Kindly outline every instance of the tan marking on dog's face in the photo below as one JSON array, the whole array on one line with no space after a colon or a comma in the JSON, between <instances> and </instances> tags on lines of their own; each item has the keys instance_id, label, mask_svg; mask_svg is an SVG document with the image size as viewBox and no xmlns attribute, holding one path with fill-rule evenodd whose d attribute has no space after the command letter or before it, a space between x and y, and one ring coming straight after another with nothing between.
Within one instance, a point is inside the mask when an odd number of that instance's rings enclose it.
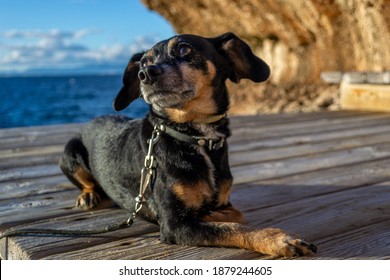
<instances>
[{"instance_id":1,"label":"tan marking on dog's face","mask_svg":"<svg viewBox=\"0 0 390 280\"><path fill-rule=\"evenodd\" d=\"M172 50L174 48L178 41L178 37L174 37L170 39L167 44L168 50Z\"/></svg>"},{"instance_id":2,"label":"tan marking on dog's face","mask_svg":"<svg viewBox=\"0 0 390 280\"><path fill-rule=\"evenodd\" d=\"M153 48L151 49L144 54L144 57L147 58L145 62L146 62L146 65L148 65L152 63L151 59L156 56L156 52Z\"/></svg>"},{"instance_id":3,"label":"tan marking on dog's face","mask_svg":"<svg viewBox=\"0 0 390 280\"><path fill-rule=\"evenodd\" d=\"M194 98L184 104L183 108L167 108L165 109L168 116L172 121L179 123L199 121L208 117L216 114L218 108L213 99L213 91L212 82L216 74L216 69L214 65L211 61L207 61L207 66L208 70L206 74L200 70L192 68L187 65L180 66L180 71L182 72L183 80L192 85L195 94Z\"/></svg>"},{"instance_id":4,"label":"tan marking on dog's face","mask_svg":"<svg viewBox=\"0 0 390 280\"><path fill-rule=\"evenodd\" d=\"M194 210L200 209L205 202L211 201L212 197L212 192L207 182L205 181L200 181L197 183L192 185L188 185L181 183L176 183L172 186L172 190L175 195L183 202L185 206L191 209L196 209Z\"/></svg>"}]
</instances>

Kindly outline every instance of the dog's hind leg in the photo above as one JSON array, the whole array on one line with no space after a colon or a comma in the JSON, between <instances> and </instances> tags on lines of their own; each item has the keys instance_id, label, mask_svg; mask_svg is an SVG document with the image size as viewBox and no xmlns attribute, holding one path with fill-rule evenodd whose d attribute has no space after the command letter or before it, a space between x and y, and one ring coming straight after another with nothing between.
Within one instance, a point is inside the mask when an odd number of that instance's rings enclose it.
<instances>
[{"instance_id":1,"label":"dog's hind leg","mask_svg":"<svg viewBox=\"0 0 390 280\"><path fill-rule=\"evenodd\" d=\"M88 154L87 150L79 137L75 137L69 141L65 147L64 152L60 161L60 167L63 172L71 182L82 190L82 192L79 196L76 201L76 206L81 208L88 209L95 207L100 201L100 197L99 192L101 192L101 189L97 182L92 175L89 169L88 158Z\"/></svg>"}]
</instances>

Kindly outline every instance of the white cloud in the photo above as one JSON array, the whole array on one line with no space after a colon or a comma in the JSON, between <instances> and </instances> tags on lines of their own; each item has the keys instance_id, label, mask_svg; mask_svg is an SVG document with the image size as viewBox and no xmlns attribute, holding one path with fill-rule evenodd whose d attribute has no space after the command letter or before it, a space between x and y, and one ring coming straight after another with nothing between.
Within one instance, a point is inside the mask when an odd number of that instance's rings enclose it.
<instances>
[{"instance_id":1,"label":"white cloud","mask_svg":"<svg viewBox=\"0 0 390 280\"><path fill-rule=\"evenodd\" d=\"M97 33L98 31L90 29L83 29L76 31L62 31L57 29L53 29L46 31L40 30L34 29L36 30L9 30L0 32L0 36L4 38L13 39L47 39L56 40L75 39L79 39L84 37L90 34Z\"/></svg>"},{"instance_id":2,"label":"white cloud","mask_svg":"<svg viewBox=\"0 0 390 280\"><path fill-rule=\"evenodd\" d=\"M63 68L76 68L84 65L103 64L125 64L132 54L149 48L160 39L156 37L141 37L135 38L131 44L127 45L121 44L105 45L95 48L89 46L82 40L92 34L98 34L98 30L83 29L75 31L66 31L53 29L48 31L38 30L11 30L0 32L0 72L19 71L40 68L54 68L58 69Z\"/></svg>"}]
</instances>

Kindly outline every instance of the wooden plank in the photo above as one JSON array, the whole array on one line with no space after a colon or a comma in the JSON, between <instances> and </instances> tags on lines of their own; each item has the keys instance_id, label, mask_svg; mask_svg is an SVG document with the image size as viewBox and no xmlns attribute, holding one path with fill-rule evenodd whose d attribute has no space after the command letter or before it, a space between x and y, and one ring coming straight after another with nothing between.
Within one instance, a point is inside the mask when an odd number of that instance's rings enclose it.
<instances>
[{"instance_id":1,"label":"wooden plank","mask_svg":"<svg viewBox=\"0 0 390 280\"><path fill-rule=\"evenodd\" d=\"M59 175L55 176L42 178L40 177L33 179L22 180L10 182L1 182L0 185L0 204L2 200L12 199L13 200L32 196L39 195L49 194L55 192L60 192L68 190L74 190L77 188L75 186L71 185L64 175Z\"/></svg>"},{"instance_id":2,"label":"wooden plank","mask_svg":"<svg viewBox=\"0 0 390 280\"><path fill-rule=\"evenodd\" d=\"M338 260L349 259L361 259L365 260L369 259L380 260L390 260L390 229L388 220L383 222L371 224L367 226L357 228L353 230L333 235L320 240L317 244L321 249L317 254L310 257L305 257L301 259L325 260L334 259Z\"/></svg>"},{"instance_id":3,"label":"wooden plank","mask_svg":"<svg viewBox=\"0 0 390 280\"><path fill-rule=\"evenodd\" d=\"M311 134L328 132L341 131L357 128L376 126L389 125L389 120L388 115L381 115L372 116L365 118L356 118L344 121L340 120L336 121L321 120L317 121L309 122L303 125L299 123L294 125L287 124L285 125L282 124L269 127L263 127L247 128L243 126L242 129L236 129L228 143L234 143L244 141L253 141L253 139L264 139L274 137L283 137L310 133Z\"/></svg>"},{"instance_id":4,"label":"wooden plank","mask_svg":"<svg viewBox=\"0 0 390 280\"><path fill-rule=\"evenodd\" d=\"M2 247L9 248L3 251L3 257L7 259L36 259L47 258L52 255L56 255L65 252L88 248L100 244L104 244L110 241L121 240L127 237L133 237L140 238L147 233L154 232L159 229L155 225L142 221L138 221L130 228L124 229L113 232L84 237L60 236L23 236L7 238L7 240L2 240ZM60 217L55 219L48 219L32 224L24 225L23 228L45 228L58 229L81 230L89 230L99 228L103 228L109 225L127 220L128 213L120 209L115 208L97 211L85 211L64 217Z\"/></svg>"},{"instance_id":5,"label":"wooden plank","mask_svg":"<svg viewBox=\"0 0 390 280\"><path fill-rule=\"evenodd\" d=\"M342 82L340 88L340 102L341 108L345 109L362 110L366 110L379 111L390 112L390 85L368 84L353 84Z\"/></svg>"},{"instance_id":6,"label":"wooden plank","mask_svg":"<svg viewBox=\"0 0 390 280\"><path fill-rule=\"evenodd\" d=\"M232 172L235 178L236 184L239 184L280 177L287 176L294 174L334 167L351 164L381 159L390 158L390 143L385 143L362 147L352 148L348 150L332 151L324 153L314 154L309 157L303 156L266 162L262 162L246 165L237 166L232 168Z\"/></svg>"},{"instance_id":7,"label":"wooden plank","mask_svg":"<svg viewBox=\"0 0 390 280\"><path fill-rule=\"evenodd\" d=\"M61 145L47 145L40 147L23 147L15 149L8 149L0 150L0 159L3 161L16 158L23 158L40 156L47 155L57 154L61 153L64 149L64 144L59 144Z\"/></svg>"},{"instance_id":8,"label":"wooden plank","mask_svg":"<svg viewBox=\"0 0 390 280\"><path fill-rule=\"evenodd\" d=\"M244 211L250 211L254 209L271 207L275 205L283 204L292 202L309 197L325 195L363 186L378 184L384 182L390 181L390 174L387 169L390 163L390 159L381 160L356 164L297 174L281 178L266 180L262 180L248 184L239 185L235 183L231 197L232 203L240 209Z\"/></svg>"},{"instance_id":9,"label":"wooden plank","mask_svg":"<svg viewBox=\"0 0 390 280\"><path fill-rule=\"evenodd\" d=\"M253 115L231 116L230 119L230 124L232 129L235 130L244 126L247 127L272 126L278 124L284 124L298 122L304 122L324 119L328 120L339 119L349 119L357 117L375 115L379 114L376 112L369 112L349 110L342 111L324 111L303 113L287 113L273 114Z\"/></svg>"},{"instance_id":10,"label":"wooden plank","mask_svg":"<svg viewBox=\"0 0 390 280\"><path fill-rule=\"evenodd\" d=\"M79 132L79 131L82 126L81 124L77 124L73 125L67 125L49 126L29 128L5 129L0 129L0 150L14 149L18 149L28 147L33 147L45 145L49 144L53 145L57 144L58 145L64 144L74 135Z\"/></svg>"},{"instance_id":11,"label":"wooden plank","mask_svg":"<svg viewBox=\"0 0 390 280\"><path fill-rule=\"evenodd\" d=\"M277 147L286 146L297 146L310 143L323 142L337 139L341 141L348 139L352 137L368 136L377 134L388 133L390 132L390 126L386 125L382 125L378 126L374 125L370 127L360 127L356 129L345 129L341 131L325 131L321 132L313 133L308 132L304 134L287 136L273 137L261 139L254 139L240 142L229 145L229 152L232 153L246 151L250 150L265 149L269 149Z\"/></svg>"},{"instance_id":12,"label":"wooden plank","mask_svg":"<svg viewBox=\"0 0 390 280\"><path fill-rule=\"evenodd\" d=\"M307 155L312 155L316 153L321 153L331 151L348 150L348 149L372 145L381 143L390 142L389 134L390 130L390 125L389 129L386 133L365 135L360 136L358 135L354 135L350 137L333 139L325 142L324 141L307 143L302 143L301 145L297 145L293 147L291 145L278 147L278 146L266 149L237 151L230 152L230 166L247 165L253 163L293 157ZM261 142L256 142L259 144L264 144ZM275 142L279 141L275 138Z\"/></svg>"},{"instance_id":13,"label":"wooden plank","mask_svg":"<svg viewBox=\"0 0 390 280\"><path fill-rule=\"evenodd\" d=\"M82 211L74 207L76 199L80 192L74 187L69 190L43 194L41 195L30 196L22 198L5 200L0 200L0 228L3 229L7 227L39 220L41 219L68 215L73 213Z\"/></svg>"},{"instance_id":14,"label":"wooden plank","mask_svg":"<svg viewBox=\"0 0 390 280\"><path fill-rule=\"evenodd\" d=\"M9 158L0 161L0 170L8 170L12 169L14 170L20 168L26 167L30 167L42 165L57 165L59 164L59 160L62 154L62 150L60 153L46 153L48 154L43 153L43 155L32 156Z\"/></svg>"},{"instance_id":15,"label":"wooden plank","mask_svg":"<svg viewBox=\"0 0 390 280\"><path fill-rule=\"evenodd\" d=\"M325 82L333 84L337 84L341 82L344 82L352 84L390 84L390 71L378 72L371 72L361 71L349 72L333 71L331 72L321 72L321 77Z\"/></svg>"},{"instance_id":16,"label":"wooden plank","mask_svg":"<svg viewBox=\"0 0 390 280\"><path fill-rule=\"evenodd\" d=\"M0 149L16 149L30 147L36 147L48 145L63 145L67 143L67 142L75 133L66 132L62 134L55 134L48 136L42 135L35 137L30 138L22 136L17 138L6 139L0 140Z\"/></svg>"},{"instance_id":17,"label":"wooden plank","mask_svg":"<svg viewBox=\"0 0 390 280\"><path fill-rule=\"evenodd\" d=\"M238 132L256 129L263 129L280 130L284 128L298 128L310 126L327 125L331 124L333 125L343 123L355 123L361 121L368 121L387 117L387 113L375 112L368 113L366 112L356 113L356 111L342 111L343 114L325 114L324 115L318 114L313 114L309 117L304 114L298 113L296 117L292 114L270 115L264 115L259 119L247 119L247 117L242 117L232 118L234 126L232 124L232 129ZM350 114L346 114L346 112L351 112Z\"/></svg>"},{"instance_id":18,"label":"wooden plank","mask_svg":"<svg viewBox=\"0 0 390 280\"><path fill-rule=\"evenodd\" d=\"M390 132L390 126L386 125L377 126L375 125L370 127L362 127L355 129L345 129L341 131L328 131L318 132L313 134L309 132L305 134L286 136L274 137L262 139L255 139L236 143L232 143L229 147L229 152L232 153L246 151L250 150L265 149L269 149L277 147L286 146L299 146L305 144L320 142L324 142L337 139L343 141L352 137L368 136L377 134L388 133Z\"/></svg>"},{"instance_id":19,"label":"wooden plank","mask_svg":"<svg viewBox=\"0 0 390 280\"><path fill-rule=\"evenodd\" d=\"M367 186L316 196L308 197L301 200L265 208L251 210L246 212L246 221L254 226L264 227L275 226L280 227L288 231L302 234L306 238L313 241L332 236L341 232L346 232L375 223L386 222L390 230L390 207L389 203L390 195L390 182L380 183L381 184Z\"/></svg>"},{"instance_id":20,"label":"wooden plank","mask_svg":"<svg viewBox=\"0 0 390 280\"><path fill-rule=\"evenodd\" d=\"M47 259L85 259L86 256L89 255L88 259L123 260L146 259L163 260L182 259L186 260L193 259L204 259L208 260L213 259L253 259L260 256L258 253L248 251L239 249L217 248L209 247L193 247L177 245L169 245L160 243L155 232L151 234L145 235L141 238L128 238L112 242L100 244L86 249L69 252L48 257Z\"/></svg>"},{"instance_id":21,"label":"wooden plank","mask_svg":"<svg viewBox=\"0 0 390 280\"><path fill-rule=\"evenodd\" d=\"M15 169L4 170L0 170L0 182L14 181L17 180L34 178L45 177L53 176L62 174L62 173L58 165L48 164L44 164L42 165L35 166L29 167L23 167Z\"/></svg>"},{"instance_id":22,"label":"wooden plank","mask_svg":"<svg viewBox=\"0 0 390 280\"><path fill-rule=\"evenodd\" d=\"M12 138L18 136L27 136L32 140L39 135L51 135L55 133L62 133L77 132L82 125L85 125L81 123L76 123L72 124L64 124L54 125L40 126L22 127L8 128L4 129L0 129L0 139L7 139Z\"/></svg>"}]
</instances>

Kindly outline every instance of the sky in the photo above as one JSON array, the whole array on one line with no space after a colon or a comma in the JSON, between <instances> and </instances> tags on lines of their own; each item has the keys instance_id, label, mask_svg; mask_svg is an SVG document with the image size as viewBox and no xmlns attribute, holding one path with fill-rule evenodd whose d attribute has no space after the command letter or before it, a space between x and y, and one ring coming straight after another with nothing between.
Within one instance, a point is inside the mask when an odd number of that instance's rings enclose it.
<instances>
[{"instance_id":1,"label":"sky","mask_svg":"<svg viewBox=\"0 0 390 280\"><path fill-rule=\"evenodd\" d=\"M72 73L121 73L131 55L141 50L147 49L157 42L174 35L174 31L167 21L157 13L149 11L139 0L0 0L0 75L25 74Z\"/></svg>"}]
</instances>

